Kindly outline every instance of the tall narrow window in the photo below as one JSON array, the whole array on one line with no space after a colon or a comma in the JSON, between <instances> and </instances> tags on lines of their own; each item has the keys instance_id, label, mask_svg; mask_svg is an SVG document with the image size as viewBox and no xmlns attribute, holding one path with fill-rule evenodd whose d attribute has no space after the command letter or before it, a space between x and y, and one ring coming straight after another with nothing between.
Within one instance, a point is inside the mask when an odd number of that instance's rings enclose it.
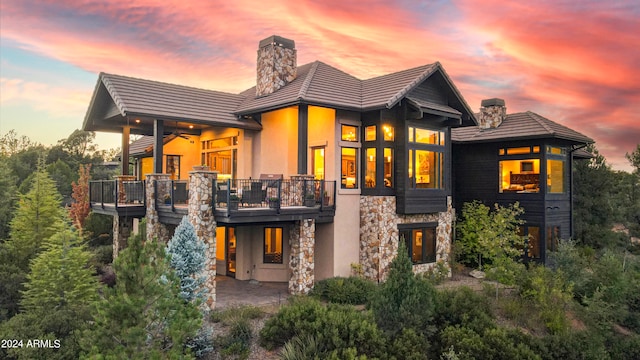
<instances>
[{"instance_id":1,"label":"tall narrow window","mask_svg":"<svg viewBox=\"0 0 640 360\"><path fill-rule=\"evenodd\" d=\"M264 263L279 264L283 264L283 228L276 228L268 227L264 229L264 246L263 261Z\"/></svg>"},{"instance_id":2,"label":"tall narrow window","mask_svg":"<svg viewBox=\"0 0 640 360\"><path fill-rule=\"evenodd\" d=\"M364 188L376 188L376 148L366 148L366 160L365 177L365 181Z\"/></svg>"},{"instance_id":3,"label":"tall narrow window","mask_svg":"<svg viewBox=\"0 0 640 360\"><path fill-rule=\"evenodd\" d=\"M171 180L179 180L180 178L180 156L178 155L167 155L166 158L166 173L170 175Z\"/></svg>"},{"instance_id":4,"label":"tall narrow window","mask_svg":"<svg viewBox=\"0 0 640 360\"><path fill-rule=\"evenodd\" d=\"M394 179L393 178L393 149L389 148L384 148L384 163L383 167L384 173L384 186L388 188L392 188Z\"/></svg>"},{"instance_id":5,"label":"tall narrow window","mask_svg":"<svg viewBox=\"0 0 640 360\"><path fill-rule=\"evenodd\" d=\"M564 174L565 172L564 167L565 161L560 159L547 159L547 193L565 193L564 178Z\"/></svg>"},{"instance_id":6,"label":"tall narrow window","mask_svg":"<svg viewBox=\"0 0 640 360\"><path fill-rule=\"evenodd\" d=\"M313 147L312 150L312 174L314 175L314 179L319 180L325 180L325 147Z\"/></svg>"},{"instance_id":7,"label":"tall narrow window","mask_svg":"<svg viewBox=\"0 0 640 360\"><path fill-rule=\"evenodd\" d=\"M558 226L548 226L547 228L546 241L546 253L550 252L557 251L560 240L560 227Z\"/></svg>"},{"instance_id":8,"label":"tall narrow window","mask_svg":"<svg viewBox=\"0 0 640 360\"><path fill-rule=\"evenodd\" d=\"M341 147L341 187L345 189L353 189L358 188L357 157L358 149L346 147Z\"/></svg>"}]
</instances>

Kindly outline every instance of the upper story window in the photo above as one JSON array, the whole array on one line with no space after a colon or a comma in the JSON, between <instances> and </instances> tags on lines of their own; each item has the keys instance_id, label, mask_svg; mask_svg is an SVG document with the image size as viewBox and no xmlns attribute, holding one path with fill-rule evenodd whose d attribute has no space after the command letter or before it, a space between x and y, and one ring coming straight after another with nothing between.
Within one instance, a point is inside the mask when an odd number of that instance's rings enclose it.
<instances>
[{"instance_id":1,"label":"upper story window","mask_svg":"<svg viewBox=\"0 0 640 360\"><path fill-rule=\"evenodd\" d=\"M393 166L394 160L393 154L394 138L394 127L387 123L379 125L370 125L364 127L363 146L364 147L363 154L364 157L363 168L364 175L363 184L364 189L379 190L388 190L393 188L394 180Z\"/></svg>"},{"instance_id":2,"label":"upper story window","mask_svg":"<svg viewBox=\"0 0 640 360\"><path fill-rule=\"evenodd\" d=\"M540 190L540 160L539 156L540 150L540 146L527 146L525 147L517 147L503 148L499 149L499 156L509 156L499 161L499 193L538 193Z\"/></svg>"},{"instance_id":3,"label":"upper story window","mask_svg":"<svg viewBox=\"0 0 640 360\"><path fill-rule=\"evenodd\" d=\"M360 131L360 126L353 124L341 124L340 151L340 155L341 163L340 167L341 181L340 185L341 189L359 189L360 173L360 152L361 144L359 135Z\"/></svg>"},{"instance_id":4,"label":"upper story window","mask_svg":"<svg viewBox=\"0 0 640 360\"><path fill-rule=\"evenodd\" d=\"M408 129L408 168L409 188L424 189L445 189L445 184L444 179L446 140L446 134L444 131L410 126Z\"/></svg>"},{"instance_id":5,"label":"upper story window","mask_svg":"<svg viewBox=\"0 0 640 360\"><path fill-rule=\"evenodd\" d=\"M202 163L208 165L213 170L218 172L218 180L236 179L237 174L237 156L238 136L233 136L216 139L201 141Z\"/></svg>"},{"instance_id":6,"label":"upper story window","mask_svg":"<svg viewBox=\"0 0 640 360\"><path fill-rule=\"evenodd\" d=\"M341 140L343 141L354 142L358 142L358 127L356 126L343 124L342 126L341 124Z\"/></svg>"},{"instance_id":7,"label":"upper story window","mask_svg":"<svg viewBox=\"0 0 640 360\"><path fill-rule=\"evenodd\" d=\"M547 193L553 193L560 194L566 192L565 169L566 159L566 149L557 147L548 146L546 147L547 167Z\"/></svg>"}]
</instances>

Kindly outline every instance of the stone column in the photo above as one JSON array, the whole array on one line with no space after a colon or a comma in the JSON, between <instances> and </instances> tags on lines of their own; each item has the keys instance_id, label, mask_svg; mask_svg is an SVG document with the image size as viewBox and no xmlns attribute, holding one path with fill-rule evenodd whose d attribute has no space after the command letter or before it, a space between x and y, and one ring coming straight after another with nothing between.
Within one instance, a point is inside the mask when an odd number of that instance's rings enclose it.
<instances>
[{"instance_id":1,"label":"stone column","mask_svg":"<svg viewBox=\"0 0 640 360\"><path fill-rule=\"evenodd\" d=\"M216 300L216 285L215 281L216 273L216 223L212 204L214 200L213 185L217 178L217 172L213 172L205 170L194 170L189 173L189 189L188 218L190 222L194 227L197 235L206 245L206 264L205 271L206 281L204 286L208 289L205 302L210 309L214 309Z\"/></svg>"},{"instance_id":2,"label":"stone column","mask_svg":"<svg viewBox=\"0 0 640 360\"><path fill-rule=\"evenodd\" d=\"M115 175L117 191L116 198L116 203L119 204L125 204L127 201L127 196L124 184L124 182L128 181L132 181L136 180L135 176L129 175L117 175L116 177Z\"/></svg>"},{"instance_id":3,"label":"stone column","mask_svg":"<svg viewBox=\"0 0 640 360\"><path fill-rule=\"evenodd\" d=\"M300 206L304 205L305 187L306 182L314 179L314 175L300 174L295 175L290 175L290 179L291 179L288 197L290 204L296 206Z\"/></svg>"},{"instance_id":4,"label":"stone column","mask_svg":"<svg viewBox=\"0 0 640 360\"><path fill-rule=\"evenodd\" d=\"M311 219L305 219L297 222L291 227L289 240L290 250L290 259L289 264L291 276L289 282L289 292L294 295L299 294L306 294L314 287L314 262L315 228L315 220Z\"/></svg>"},{"instance_id":5,"label":"stone column","mask_svg":"<svg viewBox=\"0 0 640 360\"><path fill-rule=\"evenodd\" d=\"M133 218L128 217L124 217L114 216L113 219L113 260L118 256L119 251L125 248L127 244L127 240L131 233L133 225Z\"/></svg>"},{"instance_id":6,"label":"stone column","mask_svg":"<svg viewBox=\"0 0 640 360\"><path fill-rule=\"evenodd\" d=\"M167 243L169 232L167 226L161 223L160 224L158 212L156 208L156 199L162 200L166 194L170 194L170 174L147 174L145 186L146 206L146 228L147 240L153 241L154 238ZM156 181L160 181L156 186Z\"/></svg>"}]
</instances>

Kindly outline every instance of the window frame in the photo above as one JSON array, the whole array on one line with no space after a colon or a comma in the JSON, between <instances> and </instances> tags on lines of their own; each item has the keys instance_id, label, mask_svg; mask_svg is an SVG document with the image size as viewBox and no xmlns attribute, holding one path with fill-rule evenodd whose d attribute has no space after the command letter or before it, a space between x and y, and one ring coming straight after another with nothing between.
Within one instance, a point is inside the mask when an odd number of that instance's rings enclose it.
<instances>
[{"instance_id":1,"label":"window frame","mask_svg":"<svg viewBox=\"0 0 640 360\"><path fill-rule=\"evenodd\" d=\"M337 122L337 149L339 156L337 156L337 173L340 179L339 185L337 188L338 194L360 194L362 188L362 169L361 158L362 160L361 152L362 144L361 140L362 130L362 125L359 121L344 119ZM356 186L352 188L343 187L342 178L342 148L351 148L355 149L356 157L354 165L356 184ZM342 140L342 126L348 126L355 127L357 132L355 141Z\"/></svg>"},{"instance_id":2,"label":"window frame","mask_svg":"<svg viewBox=\"0 0 640 360\"><path fill-rule=\"evenodd\" d=\"M450 133L447 128L443 128L413 123L407 123L405 128L406 136L406 157L407 171L405 180L407 190L418 191L448 191L447 157L450 152L448 151L450 144ZM434 164L436 168L434 177L438 184L434 187L417 187L416 172L414 168L416 161L416 153L419 151L425 151L436 154L433 156L440 160ZM436 143L430 143L418 142L416 136L418 130L425 130L435 132L438 137ZM408 175L411 171L411 176Z\"/></svg>"},{"instance_id":3,"label":"window frame","mask_svg":"<svg viewBox=\"0 0 640 360\"><path fill-rule=\"evenodd\" d=\"M263 264L284 264L284 227L263 227ZM266 259L270 256L272 256L277 260L277 252L267 253L267 231L274 231L274 236L278 235L278 229L279 231L280 237L275 239L275 241L280 243L280 250L281 248L280 257L280 261L269 261Z\"/></svg>"},{"instance_id":4,"label":"window frame","mask_svg":"<svg viewBox=\"0 0 640 360\"><path fill-rule=\"evenodd\" d=\"M428 223L398 224L398 238L400 242L404 239L406 247L407 247L408 255L413 265L428 264L435 263L437 260L437 230L438 222L430 222ZM413 256L413 246L414 242L413 235L415 231L422 231L422 252L420 261L414 261ZM428 232L432 233L433 239L433 245L429 247L425 245L427 238L426 233ZM404 235L409 234L409 237Z\"/></svg>"}]
</instances>

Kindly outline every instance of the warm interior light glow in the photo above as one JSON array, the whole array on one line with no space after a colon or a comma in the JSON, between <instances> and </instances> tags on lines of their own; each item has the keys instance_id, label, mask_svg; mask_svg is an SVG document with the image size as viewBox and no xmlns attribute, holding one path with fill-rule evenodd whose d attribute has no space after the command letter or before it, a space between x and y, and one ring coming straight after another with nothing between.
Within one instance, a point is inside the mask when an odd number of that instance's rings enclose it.
<instances>
[{"instance_id":1,"label":"warm interior light glow","mask_svg":"<svg viewBox=\"0 0 640 360\"><path fill-rule=\"evenodd\" d=\"M135 119L136 124L137 123L140 123L142 121L139 119Z\"/></svg>"},{"instance_id":2,"label":"warm interior light glow","mask_svg":"<svg viewBox=\"0 0 640 360\"><path fill-rule=\"evenodd\" d=\"M193 125L189 125L189 129L193 129L195 127Z\"/></svg>"},{"instance_id":3,"label":"warm interior light glow","mask_svg":"<svg viewBox=\"0 0 640 360\"><path fill-rule=\"evenodd\" d=\"M393 141L394 139L394 134L393 127L392 127L388 125L383 125L384 136L384 140L387 141Z\"/></svg>"}]
</instances>

